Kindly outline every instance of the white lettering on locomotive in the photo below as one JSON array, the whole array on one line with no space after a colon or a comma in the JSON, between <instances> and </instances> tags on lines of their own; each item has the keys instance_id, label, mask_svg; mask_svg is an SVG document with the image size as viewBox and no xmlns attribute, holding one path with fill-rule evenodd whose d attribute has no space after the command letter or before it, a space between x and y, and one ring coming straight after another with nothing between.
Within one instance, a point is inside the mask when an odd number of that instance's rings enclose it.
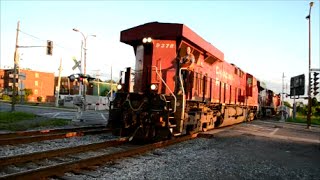
<instances>
[{"instance_id":1,"label":"white lettering on locomotive","mask_svg":"<svg viewBox=\"0 0 320 180\"><path fill-rule=\"evenodd\" d=\"M167 43L156 43L156 48L174 48L174 44L172 42L171 44Z\"/></svg>"}]
</instances>

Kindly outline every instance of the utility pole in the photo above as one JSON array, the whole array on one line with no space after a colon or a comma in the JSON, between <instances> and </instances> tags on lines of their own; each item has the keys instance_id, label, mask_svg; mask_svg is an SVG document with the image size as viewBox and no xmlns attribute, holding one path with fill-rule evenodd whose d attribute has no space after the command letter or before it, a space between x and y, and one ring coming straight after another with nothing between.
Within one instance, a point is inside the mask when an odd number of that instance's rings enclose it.
<instances>
[{"instance_id":1,"label":"utility pole","mask_svg":"<svg viewBox=\"0 0 320 180\"><path fill-rule=\"evenodd\" d=\"M58 104L59 96L60 88L61 78L62 64L62 58L60 58L59 72L58 77L58 85L56 89L56 93L55 106L58 107L59 107L59 102Z\"/></svg>"},{"instance_id":2,"label":"utility pole","mask_svg":"<svg viewBox=\"0 0 320 180\"><path fill-rule=\"evenodd\" d=\"M11 111L13 112L15 111L16 97L16 76L18 73L18 83L19 81L19 67L18 50L18 43L19 29L20 21L18 21L17 24L16 39L16 43L14 57L14 62L13 83L12 101Z\"/></svg>"},{"instance_id":3,"label":"utility pole","mask_svg":"<svg viewBox=\"0 0 320 180\"><path fill-rule=\"evenodd\" d=\"M281 102L281 121L284 121L285 120L284 115L284 109L285 111L283 100L284 100L283 95L284 97L284 79L285 77L283 72L282 81L282 87Z\"/></svg>"},{"instance_id":4,"label":"utility pole","mask_svg":"<svg viewBox=\"0 0 320 180\"><path fill-rule=\"evenodd\" d=\"M111 80L110 84L111 82L110 87L110 96L112 99L113 95L113 91L112 88L113 84L112 73L112 64L111 67Z\"/></svg>"}]
</instances>

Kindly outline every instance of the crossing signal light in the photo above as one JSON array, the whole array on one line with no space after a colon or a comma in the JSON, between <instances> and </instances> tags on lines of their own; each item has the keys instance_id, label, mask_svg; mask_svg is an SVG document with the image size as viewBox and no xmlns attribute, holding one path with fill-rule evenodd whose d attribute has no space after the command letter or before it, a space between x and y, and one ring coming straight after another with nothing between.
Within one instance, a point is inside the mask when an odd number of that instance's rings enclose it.
<instances>
[{"instance_id":1,"label":"crossing signal light","mask_svg":"<svg viewBox=\"0 0 320 180\"><path fill-rule=\"evenodd\" d=\"M79 81L82 82L83 82L83 77L79 77Z\"/></svg>"},{"instance_id":2,"label":"crossing signal light","mask_svg":"<svg viewBox=\"0 0 320 180\"><path fill-rule=\"evenodd\" d=\"M75 75L72 75L68 76L68 79L71 81L69 82L74 82L76 78Z\"/></svg>"},{"instance_id":3,"label":"crossing signal light","mask_svg":"<svg viewBox=\"0 0 320 180\"><path fill-rule=\"evenodd\" d=\"M52 55L53 46L53 42L49 40L47 40L47 49L46 47L47 51L47 55Z\"/></svg>"},{"instance_id":4,"label":"crossing signal light","mask_svg":"<svg viewBox=\"0 0 320 180\"><path fill-rule=\"evenodd\" d=\"M320 88L318 87L319 81L318 82L319 78L318 75L320 74L318 72L314 72L314 76L313 81L314 79L313 88L314 92L313 93L315 97L319 92L318 89Z\"/></svg>"}]
</instances>

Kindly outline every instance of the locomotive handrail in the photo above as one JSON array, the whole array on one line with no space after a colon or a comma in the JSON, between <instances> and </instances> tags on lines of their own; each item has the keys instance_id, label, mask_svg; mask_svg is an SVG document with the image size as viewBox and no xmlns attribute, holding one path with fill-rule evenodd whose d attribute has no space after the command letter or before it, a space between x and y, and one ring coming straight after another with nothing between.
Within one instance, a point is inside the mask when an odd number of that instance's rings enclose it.
<instances>
[{"instance_id":1,"label":"locomotive handrail","mask_svg":"<svg viewBox=\"0 0 320 180\"><path fill-rule=\"evenodd\" d=\"M129 98L129 94L128 94L126 99L125 102L126 100L129 104L130 108L134 111L139 111L144 103L146 102L144 101L140 104L138 108L135 108L133 107Z\"/></svg>"},{"instance_id":2,"label":"locomotive handrail","mask_svg":"<svg viewBox=\"0 0 320 180\"><path fill-rule=\"evenodd\" d=\"M176 105L177 101L176 97L172 91L163 79L158 72L158 70L157 66L151 66L153 67L157 70L155 71L156 73L160 78L164 84L168 89L174 98L174 109L173 113L177 112L176 111Z\"/></svg>"},{"instance_id":3,"label":"locomotive handrail","mask_svg":"<svg viewBox=\"0 0 320 180\"><path fill-rule=\"evenodd\" d=\"M182 119L184 119L185 105L185 93L184 86L182 81L181 70L187 70L187 68L183 67L179 69L179 75L180 83L182 90L183 97L182 100L182 110L181 115L182 113Z\"/></svg>"}]
</instances>

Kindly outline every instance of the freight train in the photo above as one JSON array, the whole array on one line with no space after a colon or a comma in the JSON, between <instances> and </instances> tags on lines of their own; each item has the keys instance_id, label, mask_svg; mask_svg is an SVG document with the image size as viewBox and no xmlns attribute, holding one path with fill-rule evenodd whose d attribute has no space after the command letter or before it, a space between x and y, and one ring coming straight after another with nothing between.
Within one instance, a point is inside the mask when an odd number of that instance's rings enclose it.
<instances>
[{"instance_id":1,"label":"freight train","mask_svg":"<svg viewBox=\"0 0 320 180\"><path fill-rule=\"evenodd\" d=\"M129 68L123 73L114 99L110 104L109 119L108 126L112 128L115 135L128 136L134 139L148 141L168 138L230 125L246 121L251 121L259 115L264 115L268 112L275 113L280 100L279 96L269 90L255 77L233 64L228 63L224 57L224 53L202 38L184 24L151 22L121 31L120 41L132 46L135 54L135 67L134 72ZM181 65L181 61L186 55L189 47L194 57L191 70L185 65ZM189 74L184 77L184 73Z\"/></svg>"}]
</instances>

